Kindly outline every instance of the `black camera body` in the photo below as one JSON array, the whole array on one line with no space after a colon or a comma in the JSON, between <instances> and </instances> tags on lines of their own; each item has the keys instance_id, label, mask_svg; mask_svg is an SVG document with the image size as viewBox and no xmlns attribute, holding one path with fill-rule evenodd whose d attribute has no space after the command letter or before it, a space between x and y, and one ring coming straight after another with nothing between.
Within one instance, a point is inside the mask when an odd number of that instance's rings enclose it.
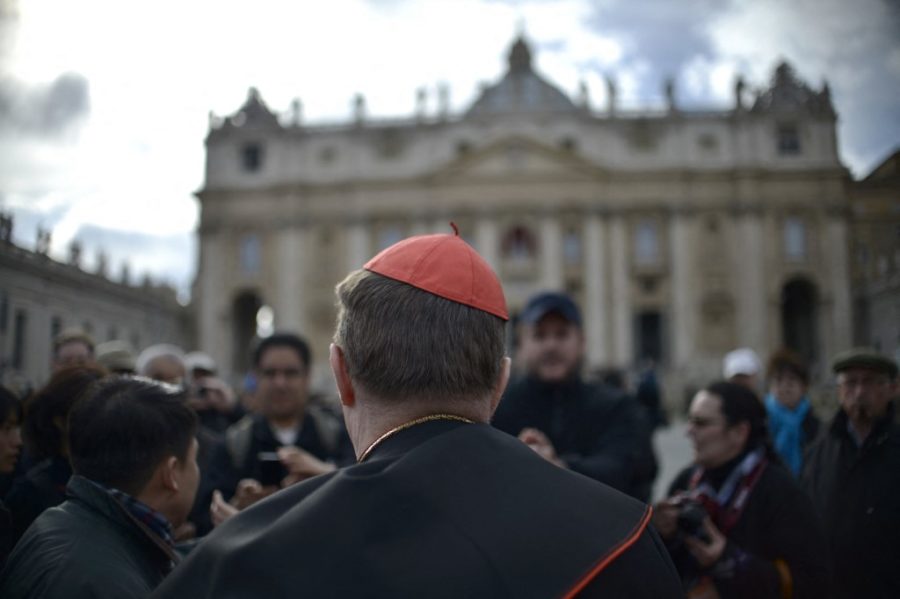
<instances>
[{"instance_id":1,"label":"black camera body","mask_svg":"<svg viewBox=\"0 0 900 599\"><path fill-rule=\"evenodd\" d=\"M704 506L699 502L693 499L688 498L684 498L679 507L679 511L677 519L677 525L679 530L688 536L697 538L706 543L711 540L703 527L703 523L708 514Z\"/></svg>"}]
</instances>

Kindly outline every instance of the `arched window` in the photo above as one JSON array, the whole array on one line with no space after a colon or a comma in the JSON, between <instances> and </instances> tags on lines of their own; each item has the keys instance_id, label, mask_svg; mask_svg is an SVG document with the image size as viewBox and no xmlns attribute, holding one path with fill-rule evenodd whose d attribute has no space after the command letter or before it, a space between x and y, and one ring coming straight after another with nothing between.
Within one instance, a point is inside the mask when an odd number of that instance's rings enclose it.
<instances>
[{"instance_id":1,"label":"arched window","mask_svg":"<svg viewBox=\"0 0 900 599\"><path fill-rule=\"evenodd\" d=\"M529 229L523 226L515 226L508 231L503 240L502 247L503 255L504 259L514 262L521 263L532 261L536 253L536 241L534 236Z\"/></svg>"}]
</instances>

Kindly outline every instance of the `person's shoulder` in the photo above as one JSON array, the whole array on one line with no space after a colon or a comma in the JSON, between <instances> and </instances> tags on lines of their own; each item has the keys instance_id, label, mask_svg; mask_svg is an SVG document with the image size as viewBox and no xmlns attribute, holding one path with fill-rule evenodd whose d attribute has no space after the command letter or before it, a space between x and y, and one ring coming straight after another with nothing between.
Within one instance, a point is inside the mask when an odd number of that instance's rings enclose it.
<instances>
[{"instance_id":1,"label":"person's shoulder","mask_svg":"<svg viewBox=\"0 0 900 599\"><path fill-rule=\"evenodd\" d=\"M90 555L89 547L78 547L86 544L89 537L84 529L84 520L70 510L64 508L65 504L45 510L38 516L15 546L7 564L5 576L45 578L72 563L78 564L86 555Z\"/></svg>"},{"instance_id":2,"label":"person's shoulder","mask_svg":"<svg viewBox=\"0 0 900 599\"><path fill-rule=\"evenodd\" d=\"M675 476L672 480L667 491L667 496L671 496L683 491L685 491L689 489L691 478L698 467L692 463L682 468Z\"/></svg>"},{"instance_id":3,"label":"person's shoulder","mask_svg":"<svg viewBox=\"0 0 900 599\"><path fill-rule=\"evenodd\" d=\"M536 388L538 383L533 379L524 374L519 374L510 380L503 394L503 401L507 402L515 400L523 396L532 394L537 392Z\"/></svg>"},{"instance_id":4,"label":"person's shoulder","mask_svg":"<svg viewBox=\"0 0 900 599\"><path fill-rule=\"evenodd\" d=\"M585 408L592 412L607 414L635 414L638 409L638 404L632 395L625 391L600 382L583 382L581 396Z\"/></svg>"},{"instance_id":5,"label":"person's shoulder","mask_svg":"<svg viewBox=\"0 0 900 599\"><path fill-rule=\"evenodd\" d=\"M773 461L769 461L761 475L758 483L758 488L767 490L783 497L806 497L797 478L780 462Z\"/></svg>"}]
</instances>

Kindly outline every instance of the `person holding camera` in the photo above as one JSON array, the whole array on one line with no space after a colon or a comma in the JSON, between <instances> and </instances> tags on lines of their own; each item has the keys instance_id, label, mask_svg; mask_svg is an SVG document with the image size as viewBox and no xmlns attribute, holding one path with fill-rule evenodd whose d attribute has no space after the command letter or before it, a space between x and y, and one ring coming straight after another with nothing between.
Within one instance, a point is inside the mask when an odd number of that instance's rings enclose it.
<instances>
[{"instance_id":1,"label":"person holding camera","mask_svg":"<svg viewBox=\"0 0 900 599\"><path fill-rule=\"evenodd\" d=\"M665 542L682 579L687 596L693 598L758 599L791 597L797 599L827 596L828 569L823 535L815 518L811 501L799 487L772 448L767 431L767 415L764 405L749 388L735 383L718 382L697 393L690 406L687 434L693 446L695 462L683 470L672 482L668 498L656 504L653 522Z\"/></svg>"}]
</instances>

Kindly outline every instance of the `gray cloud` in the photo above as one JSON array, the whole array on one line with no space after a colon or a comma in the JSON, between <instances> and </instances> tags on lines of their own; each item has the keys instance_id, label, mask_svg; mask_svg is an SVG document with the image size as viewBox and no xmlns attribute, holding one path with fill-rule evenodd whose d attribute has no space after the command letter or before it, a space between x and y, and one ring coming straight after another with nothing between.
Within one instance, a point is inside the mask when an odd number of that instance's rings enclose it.
<instances>
[{"instance_id":1,"label":"gray cloud","mask_svg":"<svg viewBox=\"0 0 900 599\"><path fill-rule=\"evenodd\" d=\"M107 256L108 264L107 276L115 281L119 279L123 263L128 263L132 284L138 284L146 273L150 273L155 283L165 282L176 288L182 297L188 296L196 262L197 245L193 233L162 235L128 232L87 224L79 227L73 238L81 243L83 250L82 268L88 271L94 271L98 254L102 252ZM21 208L14 209L13 238L16 244L30 250L35 250L38 228L53 231L65 218L70 209L68 205L60 205L42 212ZM64 242L54 236L54 259L66 260L66 250L58 244ZM0 194L0 212L6 211L2 194Z\"/></svg>"},{"instance_id":2,"label":"gray cloud","mask_svg":"<svg viewBox=\"0 0 900 599\"><path fill-rule=\"evenodd\" d=\"M0 133L14 133L47 137L58 137L75 129L90 112L89 84L86 78L76 73L63 73L48 85L28 85L10 76L0 78Z\"/></svg>"},{"instance_id":3,"label":"gray cloud","mask_svg":"<svg viewBox=\"0 0 900 599\"><path fill-rule=\"evenodd\" d=\"M114 258L109 275L117 279L122 262L128 262L134 282L145 273L150 272L155 282L167 282L184 293L188 290L193 275L196 258L196 244L193 234L158 235L120 231L92 225L84 225L78 229L75 238L83 241L84 250L92 266L97 253L101 251Z\"/></svg>"},{"instance_id":4,"label":"gray cloud","mask_svg":"<svg viewBox=\"0 0 900 599\"><path fill-rule=\"evenodd\" d=\"M641 66L648 69L640 81L638 92L642 98L656 98L661 95L661 87L665 79L676 76L696 56L714 58L715 51L708 29L710 20L732 9L733 0L686 0L675 2L668 0L644 0L640 2L629 0L593 1L591 13L587 18L587 25L600 34L614 37L622 44L624 52L620 63L621 67L629 68ZM600 65L594 61L579 66L597 69Z\"/></svg>"}]
</instances>

